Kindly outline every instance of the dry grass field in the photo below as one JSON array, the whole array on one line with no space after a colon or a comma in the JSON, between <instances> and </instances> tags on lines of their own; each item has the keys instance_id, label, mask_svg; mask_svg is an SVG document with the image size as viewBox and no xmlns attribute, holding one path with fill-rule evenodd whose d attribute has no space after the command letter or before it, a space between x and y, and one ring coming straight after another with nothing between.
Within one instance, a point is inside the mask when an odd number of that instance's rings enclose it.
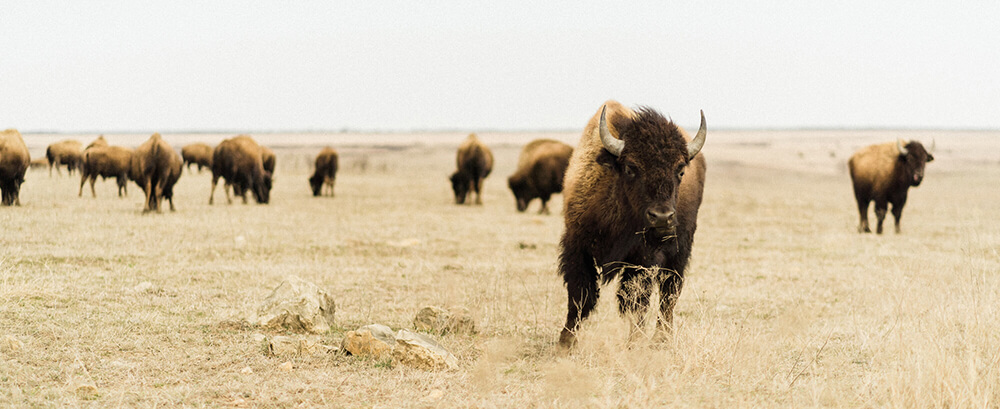
<instances>
[{"instance_id":1,"label":"dry grass field","mask_svg":"<svg viewBox=\"0 0 1000 409\"><path fill-rule=\"evenodd\" d=\"M335 198L313 198L308 187L309 161L325 140L318 135L283 147L279 136L257 138L278 151L278 168L270 205L226 205L219 190L214 207L208 205L210 173L185 173L176 186L177 213L143 215L139 188L130 183L128 198L118 199L113 181L98 182L97 198L77 197L78 176L49 177L47 170L30 170L21 193L22 206L0 210L0 407L475 407L479 408L814 407L984 408L1000 406L1000 136L957 132L936 136L937 150L923 185L910 192L900 235L856 234L857 215L844 162L854 148L900 136L930 140L931 132L710 132L704 152L709 162L706 189L686 284L677 306L676 331L666 342L641 341L626 345L627 327L614 306L614 283L605 289L596 315L586 322L574 352L560 355L555 343L565 315L565 291L555 270L561 226L561 195L551 203L552 216L537 216L538 202L520 215L506 184L525 136L481 135L494 149L497 166L485 185L484 206L454 206L447 177L454 168L454 148L463 135L445 135L441 143L393 144L394 138L359 139L342 153ZM437 339L460 359L460 369L435 373L336 353L286 359L265 356L253 335L260 331L243 321L286 275L296 275L320 285L337 299L336 326L314 340L337 347L345 332L372 323L410 329L415 312L427 305L468 308L476 319L479 335L443 335ZM84 364L97 387L96 396L75 394L71 376L75 362ZM34 154L48 140L28 138ZM192 137L164 138L178 147ZM558 135L575 145L576 134Z\"/></svg>"}]
</instances>

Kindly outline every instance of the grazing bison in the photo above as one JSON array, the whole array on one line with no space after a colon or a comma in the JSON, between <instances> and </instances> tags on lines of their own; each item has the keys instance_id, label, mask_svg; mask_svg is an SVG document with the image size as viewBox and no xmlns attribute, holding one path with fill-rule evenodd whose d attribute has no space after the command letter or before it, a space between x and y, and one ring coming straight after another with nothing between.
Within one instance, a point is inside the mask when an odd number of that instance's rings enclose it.
<instances>
[{"instance_id":1,"label":"grazing bison","mask_svg":"<svg viewBox=\"0 0 1000 409\"><path fill-rule=\"evenodd\" d=\"M245 135L241 135L225 140L216 147L213 152L212 168L213 174L209 205L214 203L214 191L220 177L225 178L225 186L223 190L226 192L227 202L231 204L232 200L229 194L229 186L233 186L234 192L243 197L243 203L247 204L246 191L251 189L256 201L261 204L268 204L273 175L263 167L263 150L253 139Z\"/></svg>"},{"instance_id":2,"label":"grazing bison","mask_svg":"<svg viewBox=\"0 0 1000 409\"><path fill-rule=\"evenodd\" d=\"M912 186L916 187L922 182L926 162L933 162L933 157L919 142L913 141L905 144L901 141L869 146L858 151L849 159L848 164L860 216L859 233L871 233L868 221L868 207L871 201L875 201L875 212L877 219L877 234L883 233L883 223L889 203L892 203L892 211L895 221L895 232L900 234L900 219L907 197L908 189Z\"/></svg>"},{"instance_id":3,"label":"grazing bison","mask_svg":"<svg viewBox=\"0 0 1000 409\"><path fill-rule=\"evenodd\" d=\"M116 146L109 146L92 143L90 147L84 150L81 171L81 182L78 196L82 196L84 185L89 178L93 198L97 196L94 186L97 177L101 176L102 180L112 177L116 178L119 198L127 194L127 185L133 149ZM104 141L103 137L98 140Z\"/></svg>"},{"instance_id":4,"label":"grazing bison","mask_svg":"<svg viewBox=\"0 0 1000 409\"><path fill-rule=\"evenodd\" d=\"M211 169L211 165L213 150L210 146L204 143L193 143L182 147L181 154L184 166L185 164L189 171L191 170L191 164L197 165L198 172L200 173L204 167Z\"/></svg>"},{"instance_id":5,"label":"grazing bison","mask_svg":"<svg viewBox=\"0 0 1000 409\"><path fill-rule=\"evenodd\" d=\"M549 139L543 139L530 142L521 151L516 172L508 178L508 184L516 199L516 207L519 212L524 212L532 199L539 198L541 202L540 214L549 214L547 203L553 193L562 192L564 176L573 151L572 147L564 143Z\"/></svg>"},{"instance_id":6,"label":"grazing bison","mask_svg":"<svg viewBox=\"0 0 1000 409\"><path fill-rule=\"evenodd\" d=\"M565 228L561 243L560 268L568 293L568 314L559 342L562 347L571 347L575 342L575 332L596 306L601 282L608 283L620 274L622 280L617 294L620 313L636 320L631 336L642 327L654 284L659 286L660 310L657 326L658 332L671 329L673 309L682 287L684 274L692 248L698 211L702 198L706 165L704 157L699 153L706 139L706 127L703 113L699 130L693 141L682 128L652 109L644 107L634 111L610 100L604 107L591 118L572 157L566 174L565 203Z\"/></svg>"},{"instance_id":7,"label":"grazing bison","mask_svg":"<svg viewBox=\"0 0 1000 409\"><path fill-rule=\"evenodd\" d=\"M24 181L24 176L30 162L29 152L20 133L13 128L0 132L0 204L5 206L20 205L19 196L20 188Z\"/></svg>"},{"instance_id":8,"label":"grazing bison","mask_svg":"<svg viewBox=\"0 0 1000 409\"><path fill-rule=\"evenodd\" d=\"M46 152L46 157L48 161L49 171L50 177L52 174L52 168L55 167L57 172L61 175L60 165L66 165L70 175L75 169L79 168L82 162L82 145L79 141L73 140L65 140L48 145Z\"/></svg>"},{"instance_id":9,"label":"grazing bison","mask_svg":"<svg viewBox=\"0 0 1000 409\"><path fill-rule=\"evenodd\" d=\"M262 162L263 168L273 176L275 168L276 162L276 156L274 152L269 148L261 145L261 150Z\"/></svg>"},{"instance_id":10,"label":"grazing bison","mask_svg":"<svg viewBox=\"0 0 1000 409\"><path fill-rule=\"evenodd\" d=\"M163 198L167 198L170 204L170 211L175 210L172 200L173 186L180 177L182 166L182 159L170 145L164 141L159 133L154 133L149 139L137 148L131 158L130 165L130 176L142 189L145 194L145 201L144 212L160 211L160 204Z\"/></svg>"},{"instance_id":11,"label":"grazing bison","mask_svg":"<svg viewBox=\"0 0 1000 409\"><path fill-rule=\"evenodd\" d=\"M313 175L308 179L314 196L322 196L323 186L327 186L331 197L334 196L334 187L336 175L338 168L338 152L334 149L330 147L325 147L318 155L315 161L315 170Z\"/></svg>"},{"instance_id":12,"label":"grazing bison","mask_svg":"<svg viewBox=\"0 0 1000 409\"><path fill-rule=\"evenodd\" d=\"M483 180L490 174L493 164L493 155L489 148L480 142L475 134L470 134L466 140L459 146L457 154L457 171L450 178L455 196L456 204L464 204L467 197L471 191L475 191L476 195L475 204L482 204L481 193Z\"/></svg>"}]
</instances>

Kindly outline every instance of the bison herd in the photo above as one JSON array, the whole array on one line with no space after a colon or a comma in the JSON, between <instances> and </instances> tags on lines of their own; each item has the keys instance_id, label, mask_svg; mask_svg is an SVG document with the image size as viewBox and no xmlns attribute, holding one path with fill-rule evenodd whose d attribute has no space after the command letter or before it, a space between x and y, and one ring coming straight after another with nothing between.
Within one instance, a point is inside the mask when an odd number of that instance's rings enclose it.
<instances>
[{"instance_id":1,"label":"bison herd","mask_svg":"<svg viewBox=\"0 0 1000 409\"><path fill-rule=\"evenodd\" d=\"M652 108L631 109L609 100L590 118L576 148L552 139L530 141L521 151L515 172L507 179L518 211L523 213L533 199L540 199L542 215L549 212L547 204L553 194L564 192L564 231L560 242L559 269L567 291L567 316L558 343L563 347L572 347L579 324L589 316L598 301L601 284L620 278L617 300L621 314L634 320L633 332L641 327L654 291L660 296L656 330L668 333L690 255L705 181L706 160L701 151L708 135L704 113L695 137ZM162 200L166 198L173 212L173 188L186 164L212 170L211 205L219 178L223 179L227 203L232 203L229 189L246 204L248 190L259 204L269 203L275 165L275 153L243 134L223 141L214 148L200 143L185 146L179 154L156 133L136 149L108 145L102 136L82 150L79 141L62 141L50 145L45 153L50 173L65 165L68 172L81 172L80 196L88 179L93 196L95 178L116 178L120 196L127 193L127 181L134 181L145 194L144 212L159 212ZM909 187L921 184L926 164L935 158L921 143L899 141L862 148L849 159L848 166L860 215L859 232L869 233L868 206L874 200L878 234L882 233L884 219L891 203L896 233L900 233L900 222ZM490 175L494 162L491 150L473 133L457 148L456 170L450 177L455 203L482 205L483 180ZM20 133L12 129L0 133L0 190L3 206L20 205L18 193L31 159ZM315 170L308 180L314 196L333 195L338 165L338 151L325 147L315 159Z\"/></svg>"}]
</instances>

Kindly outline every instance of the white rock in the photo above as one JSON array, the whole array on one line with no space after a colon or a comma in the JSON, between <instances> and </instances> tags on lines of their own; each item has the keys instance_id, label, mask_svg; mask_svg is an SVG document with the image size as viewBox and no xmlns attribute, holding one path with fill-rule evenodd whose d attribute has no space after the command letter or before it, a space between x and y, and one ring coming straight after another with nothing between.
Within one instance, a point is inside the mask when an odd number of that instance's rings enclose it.
<instances>
[{"instance_id":1,"label":"white rock","mask_svg":"<svg viewBox=\"0 0 1000 409\"><path fill-rule=\"evenodd\" d=\"M259 325L265 328L277 330L287 330L297 332L322 333L327 332L334 321L335 304L333 299L328 293L312 283L295 276L288 276L264 301L258 309L257 313Z\"/></svg>"},{"instance_id":2,"label":"white rock","mask_svg":"<svg viewBox=\"0 0 1000 409\"><path fill-rule=\"evenodd\" d=\"M378 359L390 358L396 341L393 331L388 326L377 324L371 324L346 333L341 345L341 349L353 355L364 356L369 356Z\"/></svg>"},{"instance_id":3,"label":"white rock","mask_svg":"<svg viewBox=\"0 0 1000 409\"><path fill-rule=\"evenodd\" d=\"M419 369L430 370L458 369L458 359L429 336L403 329L396 333L396 343L393 352L393 357L398 363Z\"/></svg>"}]
</instances>

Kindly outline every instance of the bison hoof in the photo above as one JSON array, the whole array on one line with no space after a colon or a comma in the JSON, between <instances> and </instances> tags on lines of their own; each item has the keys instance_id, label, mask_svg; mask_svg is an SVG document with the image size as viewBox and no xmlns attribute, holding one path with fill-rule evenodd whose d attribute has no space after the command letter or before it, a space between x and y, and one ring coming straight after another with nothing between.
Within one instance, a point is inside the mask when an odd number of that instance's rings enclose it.
<instances>
[{"instance_id":1,"label":"bison hoof","mask_svg":"<svg viewBox=\"0 0 1000 409\"><path fill-rule=\"evenodd\" d=\"M576 338L572 331L568 329L564 328L561 333L559 340L559 348L566 350L571 349L576 343Z\"/></svg>"}]
</instances>

